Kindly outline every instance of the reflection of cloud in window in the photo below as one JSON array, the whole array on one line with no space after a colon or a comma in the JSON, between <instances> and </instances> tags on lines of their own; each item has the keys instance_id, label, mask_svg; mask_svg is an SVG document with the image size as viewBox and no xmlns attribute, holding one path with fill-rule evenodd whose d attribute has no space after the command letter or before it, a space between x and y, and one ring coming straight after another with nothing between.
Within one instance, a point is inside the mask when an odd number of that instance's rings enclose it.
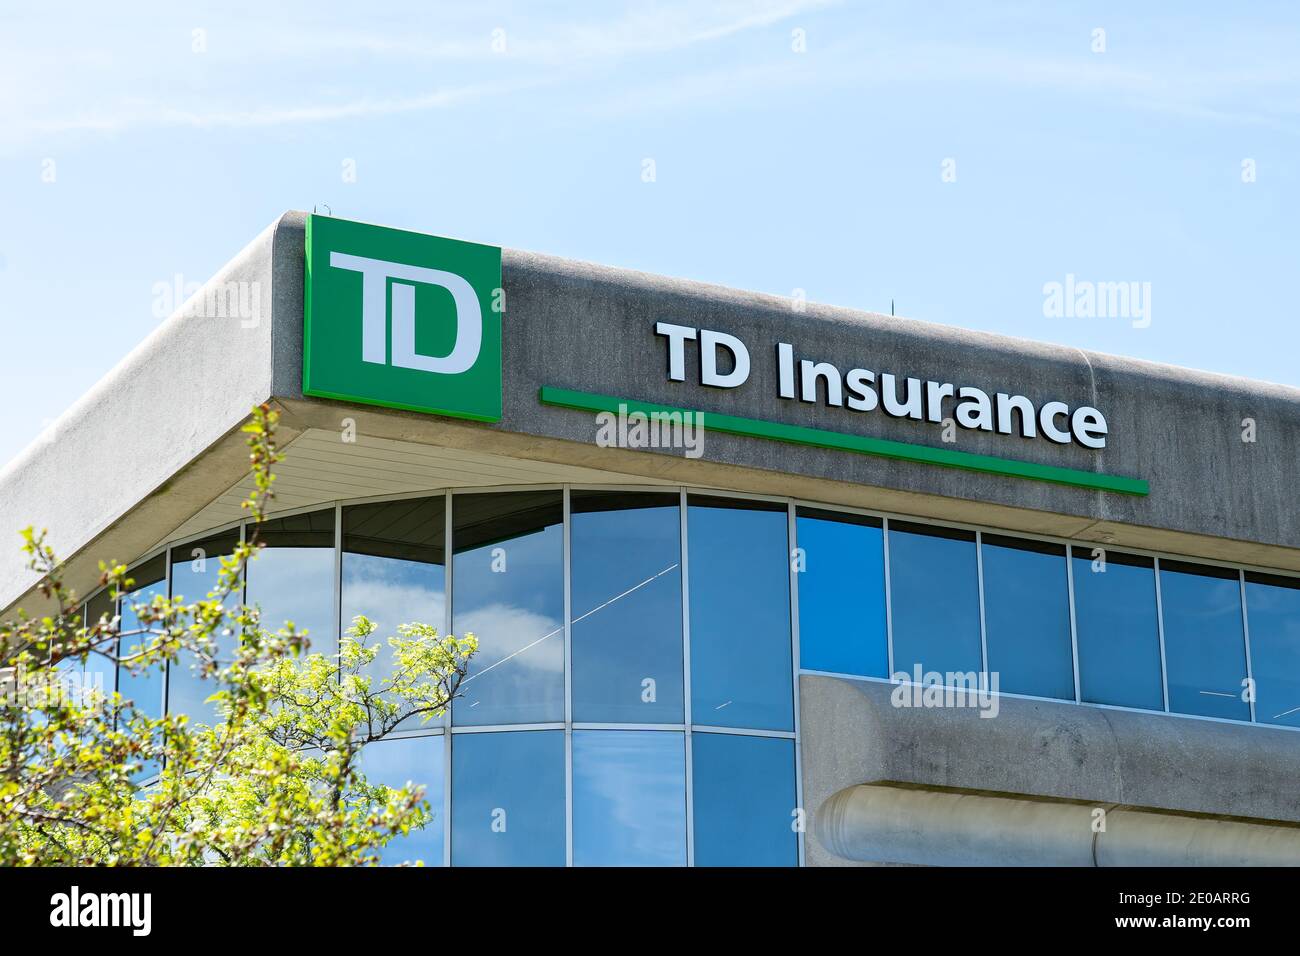
<instances>
[{"instance_id":1,"label":"reflection of cloud in window","mask_svg":"<svg viewBox=\"0 0 1300 956\"><path fill-rule=\"evenodd\" d=\"M330 632L332 624L333 572L333 550L322 548L266 548L250 564L248 570L248 603L261 605L262 613L262 627L273 631L282 627L287 620L292 620L300 633L307 629L317 649L328 648L333 642Z\"/></svg>"},{"instance_id":2,"label":"reflection of cloud in window","mask_svg":"<svg viewBox=\"0 0 1300 956\"><path fill-rule=\"evenodd\" d=\"M378 579L357 581L345 574L342 625L344 631L352 626L352 619L358 615L364 615L378 626L369 642L384 641L389 637L397 635L397 625L415 623L431 625L443 633L445 620L445 596L442 590L390 582Z\"/></svg>"},{"instance_id":3,"label":"reflection of cloud in window","mask_svg":"<svg viewBox=\"0 0 1300 956\"><path fill-rule=\"evenodd\" d=\"M575 737L575 788L580 791L584 805L580 824L586 831L582 842L592 848L629 839L632 858L645 865L684 863L685 800L684 737L679 734L638 731L579 732Z\"/></svg>"},{"instance_id":4,"label":"reflection of cloud in window","mask_svg":"<svg viewBox=\"0 0 1300 956\"><path fill-rule=\"evenodd\" d=\"M479 641L480 650L475 656L468 682L490 670L495 674L509 667L519 667L537 671L561 673L564 664L563 626L561 621L526 609L497 603L457 615L458 637L472 632Z\"/></svg>"}]
</instances>

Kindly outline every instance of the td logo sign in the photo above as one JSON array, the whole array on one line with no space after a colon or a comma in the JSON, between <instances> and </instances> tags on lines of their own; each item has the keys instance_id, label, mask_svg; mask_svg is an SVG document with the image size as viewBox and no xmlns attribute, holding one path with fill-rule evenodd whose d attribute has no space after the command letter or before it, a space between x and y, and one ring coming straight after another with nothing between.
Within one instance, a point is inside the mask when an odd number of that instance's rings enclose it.
<instances>
[{"instance_id":1,"label":"td logo sign","mask_svg":"<svg viewBox=\"0 0 1300 956\"><path fill-rule=\"evenodd\" d=\"M307 218L303 378L303 394L485 421L498 421L501 416L501 252L499 248L314 215Z\"/></svg>"}]
</instances>

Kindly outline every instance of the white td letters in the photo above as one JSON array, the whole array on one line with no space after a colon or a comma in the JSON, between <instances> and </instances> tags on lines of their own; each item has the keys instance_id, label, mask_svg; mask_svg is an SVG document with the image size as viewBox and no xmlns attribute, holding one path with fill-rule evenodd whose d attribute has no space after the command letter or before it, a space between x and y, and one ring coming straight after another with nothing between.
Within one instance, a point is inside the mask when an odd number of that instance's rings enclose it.
<instances>
[{"instance_id":1,"label":"white td letters","mask_svg":"<svg viewBox=\"0 0 1300 956\"><path fill-rule=\"evenodd\" d=\"M703 385L724 388L734 388L747 381L750 371L750 358L746 346L736 336L701 328L698 332L699 343L700 380ZM685 381L684 341L697 339L697 329L658 321L656 325L656 334L668 337L669 350L669 379L676 381ZM731 356L732 371L724 373L718 371L718 348L725 349Z\"/></svg>"},{"instance_id":2,"label":"white td letters","mask_svg":"<svg viewBox=\"0 0 1300 956\"><path fill-rule=\"evenodd\" d=\"M1077 443L1089 449L1105 449L1109 429L1102 413L1089 405L1072 408L1062 401L1045 401L1038 407L1024 395L1002 392L991 394L979 388L855 368L845 373L829 361L796 360L794 345L780 341L776 346L777 384L780 398L865 412L881 409L887 416L939 424L950 421L963 428L1033 439L1040 435L1055 444ZM699 380L702 385L733 389L747 382L751 369L749 350L738 337L722 332L661 322L655 324L655 334L667 338L669 380L686 381L686 341L698 341ZM731 371L719 372L719 351L729 352Z\"/></svg>"},{"instance_id":3,"label":"white td letters","mask_svg":"<svg viewBox=\"0 0 1300 956\"><path fill-rule=\"evenodd\" d=\"M387 279L396 279L392 291L392 366L443 374L459 374L473 367L480 353L483 328L482 312L477 296L468 281L455 273L331 251L330 266L362 273L362 359L368 363L387 365ZM450 353L443 358L419 354L415 348L415 283L440 286L450 292L455 303L457 328L455 343Z\"/></svg>"}]
</instances>

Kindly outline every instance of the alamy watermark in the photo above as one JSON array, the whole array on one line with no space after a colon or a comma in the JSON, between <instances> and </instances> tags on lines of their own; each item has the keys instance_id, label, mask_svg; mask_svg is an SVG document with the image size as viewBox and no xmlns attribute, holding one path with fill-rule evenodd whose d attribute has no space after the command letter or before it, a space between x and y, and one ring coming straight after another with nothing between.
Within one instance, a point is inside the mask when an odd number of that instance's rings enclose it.
<instances>
[{"instance_id":1,"label":"alamy watermark","mask_svg":"<svg viewBox=\"0 0 1300 956\"><path fill-rule=\"evenodd\" d=\"M83 892L74 884L67 893L56 893L50 898L51 911L49 919L50 925L57 928L129 928L135 937L149 936L151 932L152 893L131 893Z\"/></svg>"},{"instance_id":2,"label":"alamy watermark","mask_svg":"<svg viewBox=\"0 0 1300 956\"><path fill-rule=\"evenodd\" d=\"M1149 327L1151 323L1151 283L1134 281L1104 281L1080 280L1072 273L1067 273L1064 282L1050 281L1043 285L1043 315L1048 318L1107 318L1130 319L1132 327L1140 329Z\"/></svg>"},{"instance_id":3,"label":"alamy watermark","mask_svg":"<svg viewBox=\"0 0 1300 956\"><path fill-rule=\"evenodd\" d=\"M897 708L963 708L978 709L980 718L995 718L999 712L999 673L951 672L924 671L918 663L912 673L899 671L893 674L891 680L897 685L891 693L891 704Z\"/></svg>"},{"instance_id":4,"label":"alamy watermark","mask_svg":"<svg viewBox=\"0 0 1300 956\"><path fill-rule=\"evenodd\" d=\"M602 411L596 415L597 428L596 443L599 447L616 447L637 449L662 448L684 449L685 458L699 458L703 453L704 431L704 413L687 411L629 411L627 404L619 403L618 412Z\"/></svg>"},{"instance_id":5,"label":"alamy watermark","mask_svg":"<svg viewBox=\"0 0 1300 956\"><path fill-rule=\"evenodd\" d=\"M43 710L65 703L78 707L86 706L104 695L103 674L60 669L40 668L28 673L16 666L0 668L0 703L13 707L27 707Z\"/></svg>"},{"instance_id":6,"label":"alamy watermark","mask_svg":"<svg viewBox=\"0 0 1300 956\"><path fill-rule=\"evenodd\" d=\"M214 280L207 283L186 282L179 272L169 281L155 282L152 286L153 306L152 311L155 318L164 319L178 310L187 318L239 319L241 328L249 329L258 327L261 319L261 281L230 281L223 283Z\"/></svg>"}]
</instances>

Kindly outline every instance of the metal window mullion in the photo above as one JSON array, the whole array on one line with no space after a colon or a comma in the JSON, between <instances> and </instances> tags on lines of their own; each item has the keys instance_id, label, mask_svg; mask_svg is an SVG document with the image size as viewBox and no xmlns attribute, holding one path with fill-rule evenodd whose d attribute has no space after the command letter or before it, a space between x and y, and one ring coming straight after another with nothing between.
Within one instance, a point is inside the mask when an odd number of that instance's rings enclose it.
<instances>
[{"instance_id":1,"label":"metal window mullion","mask_svg":"<svg viewBox=\"0 0 1300 956\"><path fill-rule=\"evenodd\" d=\"M895 671L895 659L894 655L891 568L889 518L883 516L882 521L883 564L884 576L885 598L888 679L892 681Z\"/></svg>"},{"instance_id":2,"label":"metal window mullion","mask_svg":"<svg viewBox=\"0 0 1300 956\"><path fill-rule=\"evenodd\" d=\"M981 671L983 675L985 690L990 686L990 677L989 673L985 605L982 542L982 531L976 531L975 537L977 564L977 578L981 651Z\"/></svg>"},{"instance_id":3,"label":"metal window mullion","mask_svg":"<svg viewBox=\"0 0 1300 956\"><path fill-rule=\"evenodd\" d=\"M774 730L748 727L729 727L705 725L701 725L693 729L695 734L707 734L737 736L757 736L790 740L795 740L795 733L791 731ZM863 678L850 676L849 680L859 680ZM867 678L867 680L879 680L877 679Z\"/></svg>"},{"instance_id":4,"label":"metal window mullion","mask_svg":"<svg viewBox=\"0 0 1300 956\"><path fill-rule=\"evenodd\" d=\"M1251 723L1257 722L1256 708L1257 688L1253 675L1250 635L1244 570L1239 569L1239 579L1240 597L1246 664L1248 686L1250 690L1249 710Z\"/></svg>"},{"instance_id":5,"label":"metal window mullion","mask_svg":"<svg viewBox=\"0 0 1300 956\"><path fill-rule=\"evenodd\" d=\"M793 693L793 705L795 800L794 812L801 815L806 823L806 814L803 807L803 793L800 728L800 645L798 577L795 568L795 552L797 548L797 515L794 501L787 502L787 550L791 647L791 673ZM798 866L805 866L805 846L804 825L796 831Z\"/></svg>"},{"instance_id":6,"label":"metal window mullion","mask_svg":"<svg viewBox=\"0 0 1300 956\"><path fill-rule=\"evenodd\" d=\"M688 535L688 497L686 488L682 486L679 490L679 536L681 579L680 594L682 621L682 639L684 730L686 823L687 867L694 867L694 830L692 708L691 673L689 548Z\"/></svg>"},{"instance_id":7,"label":"metal window mullion","mask_svg":"<svg viewBox=\"0 0 1300 956\"><path fill-rule=\"evenodd\" d=\"M170 682L170 674L172 667L172 663L164 658L161 693L162 697L160 714L164 716L168 713ZM164 580L167 598L170 602L173 595L171 548L167 547L163 551L165 566L165 576ZM177 658L179 663L181 655L177 654Z\"/></svg>"},{"instance_id":8,"label":"metal window mullion","mask_svg":"<svg viewBox=\"0 0 1300 956\"><path fill-rule=\"evenodd\" d=\"M333 629L336 643L335 652L340 652L343 637L342 616L342 505L336 501L334 509L333 600L332 617ZM340 657L338 680L342 678Z\"/></svg>"},{"instance_id":9,"label":"metal window mullion","mask_svg":"<svg viewBox=\"0 0 1300 956\"><path fill-rule=\"evenodd\" d=\"M456 735L508 732L564 731L564 725L563 721L519 724L467 725L462 725L451 728L451 732Z\"/></svg>"},{"instance_id":10,"label":"metal window mullion","mask_svg":"<svg viewBox=\"0 0 1300 956\"><path fill-rule=\"evenodd\" d=\"M1153 560L1158 631L1160 653L1162 688L1164 703L1164 712L1170 713L1170 703L1167 673L1165 637L1163 619L1163 608L1161 584L1160 557L1156 556Z\"/></svg>"},{"instance_id":11,"label":"metal window mullion","mask_svg":"<svg viewBox=\"0 0 1300 956\"><path fill-rule=\"evenodd\" d=\"M443 866L451 867L452 754L451 711L454 702L449 700L442 716L444 731L443 754L443 808L444 812L443 829L444 842ZM444 494L444 607L443 636L453 635L452 598L453 577L452 522L452 494L448 489Z\"/></svg>"},{"instance_id":12,"label":"metal window mullion","mask_svg":"<svg viewBox=\"0 0 1300 956\"><path fill-rule=\"evenodd\" d=\"M1075 694L1074 698L1076 703L1082 703L1080 670L1075 602L1075 595L1072 546L1067 545L1065 551L1067 578L1067 593L1071 638L1074 688Z\"/></svg>"},{"instance_id":13,"label":"metal window mullion","mask_svg":"<svg viewBox=\"0 0 1300 956\"><path fill-rule=\"evenodd\" d=\"M573 775L573 714L572 691L572 645L571 622L572 615L571 592L571 488L566 483L562 489L562 554L564 617L564 651L563 655L565 768L565 821L566 867L574 866Z\"/></svg>"}]
</instances>

